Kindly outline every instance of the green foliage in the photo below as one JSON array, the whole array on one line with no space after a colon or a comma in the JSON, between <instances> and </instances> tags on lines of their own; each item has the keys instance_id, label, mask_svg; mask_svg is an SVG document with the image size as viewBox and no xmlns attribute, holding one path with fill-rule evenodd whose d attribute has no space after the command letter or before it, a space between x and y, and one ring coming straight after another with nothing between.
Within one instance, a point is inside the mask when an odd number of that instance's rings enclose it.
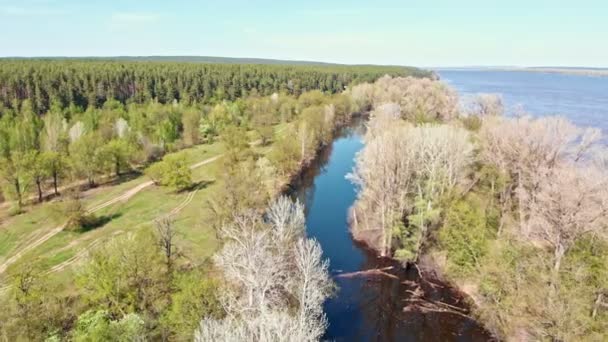
<instances>
[{"instance_id":1,"label":"green foliage","mask_svg":"<svg viewBox=\"0 0 608 342\"><path fill-rule=\"evenodd\" d=\"M72 143L69 148L71 169L72 169L75 177L83 177L87 179L90 185L95 185L95 177L102 173L102 172L105 167L106 161L103 149L103 142L101 136L95 133L89 133L82 136Z\"/></svg>"},{"instance_id":2,"label":"green foliage","mask_svg":"<svg viewBox=\"0 0 608 342\"><path fill-rule=\"evenodd\" d=\"M2 181L2 186L6 197L16 200L17 204L17 212L20 212L24 199L24 195L33 182L32 175L30 168L33 157L33 151L22 152L20 151L16 151L11 154L9 158L0 158L0 177Z\"/></svg>"},{"instance_id":3,"label":"green foliage","mask_svg":"<svg viewBox=\"0 0 608 342\"><path fill-rule=\"evenodd\" d=\"M4 308L0 312L0 334L3 340L18 341L41 340L50 336L56 336L58 329L64 322L68 322L74 319L74 306L70 299L60 295L62 288L58 284L52 281L38 269L26 263L12 276L12 286L7 295L0 296L0 305Z\"/></svg>"},{"instance_id":4,"label":"green foliage","mask_svg":"<svg viewBox=\"0 0 608 342\"><path fill-rule=\"evenodd\" d=\"M182 153L173 153L165 156L162 161L153 164L146 169L146 173L156 184L169 187L179 191L186 189L192 185L192 171L187 162L186 155Z\"/></svg>"},{"instance_id":5,"label":"green foliage","mask_svg":"<svg viewBox=\"0 0 608 342\"><path fill-rule=\"evenodd\" d=\"M167 165L161 161L152 164L145 170L145 174L157 185L162 185L164 176L167 171L166 172Z\"/></svg>"},{"instance_id":6,"label":"green foliage","mask_svg":"<svg viewBox=\"0 0 608 342\"><path fill-rule=\"evenodd\" d=\"M69 191L69 193L65 198L65 199L57 204L59 213L66 221L64 229L71 231L80 231L95 225L97 220L93 214L87 212L85 205L82 201L80 192L76 188Z\"/></svg>"},{"instance_id":7,"label":"green foliage","mask_svg":"<svg viewBox=\"0 0 608 342\"><path fill-rule=\"evenodd\" d=\"M77 284L82 290L83 299L90 305L105 310L113 317L119 317L129 313L154 311L157 306L163 302L162 295L164 287L162 260L158 248L150 248L157 245L155 237L149 233L140 233L114 239L101 248L93 251L89 262L78 275Z\"/></svg>"},{"instance_id":8,"label":"green foliage","mask_svg":"<svg viewBox=\"0 0 608 342\"><path fill-rule=\"evenodd\" d=\"M395 257L400 260L405 261L416 261L418 257L423 244L424 244L430 228L436 226L440 218L442 208L435 203L421 197L417 197L411 214L407 216L408 225L399 224L392 230L393 236L397 237L397 248L395 251Z\"/></svg>"},{"instance_id":9,"label":"green foliage","mask_svg":"<svg viewBox=\"0 0 608 342\"><path fill-rule=\"evenodd\" d=\"M298 168L301 156L300 147L297 140L292 136L296 133L288 132L276 141L269 157L272 163L277 169L279 174L283 176L291 176Z\"/></svg>"},{"instance_id":10,"label":"green foliage","mask_svg":"<svg viewBox=\"0 0 608 342\"><path fill-rule=\"evenodd\" d=\"M326 97L321 91L315 90L317 91L309 91L302 94L298 99L298 104L300 108L305 108L313 106L320 106L326 102Z\"/></svg>"},{"instance_id":11,"label":"green foliage","mask_svg":"<svg viewBox=\"0 0 608 342\"><path fill-rule=\"evenodd\" d=\"M41 154L35 150L29 150L23 157L22 163L23 163L25 172L29 173L29 176L34 184L35 182L38 193L38 201L41 202L42 200L42 184L45 179L49 173L46 167L47 165L44 161Z\"/></svg>"},{"instance_id":12,"label":"green foliage","mask_svg":"<svg viewBox=\"0 0 608 342\"><path fill-rule=\"evenodd\" d=\"M225 158L222 169L223 171L218 180L222 184L222 189L209 203L210 208L214 214L213 224L214 228L219 229L225 223L234 218L234 214L247 210L263 208L268 202L269 194L261 179L261 173L255 161L251 156L246 159L235 163L233 163Z\"/></svg>"},{"instance_id":13,"label":"green foliage","mask_svg":"<svg viewBox=\"0 0 608 342\"><path fill-rule=\"evenodd\" d=\"M260 141L262 145L267 145L272 139L274 135L274 127L271 126L261 125L255 128L255 129L258 134L260 138Z\"/></svg>"},{"instance_id":14,"label":"green foliage","mask_svg":"<svg viewBox=\"0 0 608 342\"><path fill-rule=\"evenodd\" d=\"M100 152L101 157L108 165L114 172L116 176L120 176L121 169L128 165L134 154L132 147L127 140L123 139L113 139L103 146Z\"/></svg>"},{"instance_id":15,"label":"green foliage","mask_svg":"<svg viewBox=\"0 0 608 342\"><path fill-rule=\"evenodd\" d=\"M55 196L58 194L58 185L60 178L61 178L68 174L68 166L66 156L60 153L53 151L43 151L40 156L40 161L45 171L45 175L52 179Z\"/></svg>"},{"instance_id":16,"label":"green foliage","mask_svg":"<svg viewBox=\"0 0 608 342\"><path fill-rule=\"evenodd\" d=\"M9 98L0 108L0 150L3 197L16 200L18 213L33 183L40 199L44 197L44 186L51 178L54 192L58 194L62 181L87 179L89 186L94 186L100 177L123 172L159 158L165 153L202 142L211 142L218 134L230 146L228 156L234 163L246 159L248 149L237 146L252 139L246 132L254 129L264 146L274 138L274 125L280 122L289 122L301 114L299 125L305 153L300 149L299 163L309 162L320 145L329 143L334 123L349 117L349 97L342 95L324 95L338 91L351 80L374 79L381 75L373 68L345 68L338 77L331 68L294 70L281 67L260 67L267 73L262 77L253 66L245 84L238 80L235 84L249 89L241 91L233 89L226 78L214 83L201 77L217 78L215 66L205 66L195 78L181 69L190 69L191 65L170 64L157 69L158 65L82 62L74 63L33 61L13 63L17 70L22 67L27 69L28 78L9 83L13 94L19 94L20 87L50 89L47 81L53 83L52 91L32 94L32 98ZM156 75L159 70L176 72L171 77L162 72L151 85L146 75ZM230 74L243 67L247 71L250 66L216 67ZM179 176L177 182L165 181L179 188L188 186ZM68 65L77 67L64 75L60 69ZM243 76L240 71L232 75L233 81ZM268 81L275 76L285 84ZM116 74L116 78L101 80L109 74ZM287 168L292 173L295 164L289 162ZM302 80L294 78L299 75L313 78ZM404 69L394 69L396 73L413 71ZM258 78L264 79L263 86L255 83ZM11 76L3 74L0 67L0 79ZM303 90L321 88L308 93ZM64 98L56 92L65 92Z\"/></svg>"},{"instance_id":17,"label":"green foliage","mask_svg":"<svg viewBox=\"0 0 608 342\"><path fill-rule=\"evenodd\" d=\"M249 146L249 141L246 129L241 127L231 125L224 128L220 137L226 149L226 159L228 164L235 164L247 158L250 153Z\"/></svg>"},{"instance_id":18,"label":"green foliage","mask_svg":"<svg viewBox=\"0 0 608 342\"><path fill-rule=\"evenodd\" d=\"M200 130L199 130L201 122L201 111L193 108L184 111L181 118L183 130L183 138L185 146L190 146L198 144L200 141Z\"/></svg>"},{"instance_id":19,"label":"green foliage","mask_svg":"<svg viewBox=\"0 0 608 342\"><path fill-rule=\"evenodd\" d=\"M206 120L214 132L221 132L225 127L234 123L236 119L234 116L237 107L226 102L222 102L222 103L215 105L209 113L206 118Z\"/></svg>"},{"instance_id":20,"label":"green foliage","mask_svg":"<svg viewBox=\"0 0 608 342\"><path fill-rule=\"evenodd\" d=\"M91 186L101 175L118 174L149 160L158 160L164 153L220 135L227 151L224 161L225 171L217 181L222 185L212 205L218 219L229 219L235 211L266 206L272 187L264 183L274 175L290 176L323 145L330 141L336 124L350 115L351 107L348 96L330 96L351 82L374 79L386 73L408 74L412 71L404 68L348 67L237 66L99 62L0 61L0 83L9 85L10 91L0 93L0 150L2 183L14 189L24 198L32 184L46 185L53 178L57 190L60 179L88 180ZM0 314L0 336L13 340L69 339L90 341L175 338L189 339L201 316L221 316L217 290L218 283L205 274L176 266L176 278L167 277L157 240L148 233L131 233L98 244L70 287L61 291L46 284L20 288L20 292L8 301L6 313ZM151 165L146 172L156 183L180 190L192 185L192 176L185 154L167 154L160 162ZM80 231L96 220L87 215L81 198L69 194L59 205L62 219L67 218L68 229ZM258 158L249 146L253 129L267 142L273 137L275 123L296 121L273 145L270 160ZM6 74L5 65L14 70ZM309 94L306 90L319 89Z\"/></svg>"},{"instance_id":21,"label":"green foliage","mask_svg":"<svg viewBox=\"0 0 608 342\"><path fill-rule=\"evenodd\" d=\"M447 251L449 273L456 275L462 274L467 275L477 270L488 249L489 240L495 236L495 226L490 226L482 200L475 195L471 194L463 199L457 201L449 207L446 213L443 225L440 229L438 235L438 239L442 248Z\"/></svg>"},{"instance_id":22,"label":"green foliage","mask_svg":"<svg viewBox=\"0 0 608 342\"><path fill-rule=\"evenodd\" d=\"M572 249L566 256L564 261L566 269L561 272L562 281L565 286L569 286L576 287L582 283L594 288L600 288L608 286L608 243L600 238L589 236L589 237L579 240Z\"/></svg>"},{"instance_id":23,"label":"green foliage","mask_svg":"<svg viewBox=\"0 0 608 342\"><path fill-rule=\"evenodd\" d=\"M355 107L352 100L350 96L343 94L337 94L332 97L331 103L333 104L335 112L335 119L338 123L343 124L347 123L350 120L352 112L355 110Z\"/></svg>"},{"instance_id":24,"label":"green foliage","mask_svg":"<svg viewBox=\"0 0 608 342\"><path fill-rule=\"evenodd\" d=\"M95 311L89 310L79 316L72 337L74 341L83 342L119 341L130 342L144 339L144 320L137 315L132 313L126 315L119 320L111 320L110 316L107 311L101 310Z\"/></svg>"},{"instance_id":25,"label":"green foliage","mask_svg":"<svg viewBox=\"0 0 608 342\"><path fill-rule=\"evenodd\" d=\"M547 286L549 278L543 271L542 258L548 255L540 253L533 248L526 247L512 240L506 239L492 242L477 274L476 280L479 284L479 294L483 299L484 305L479 308L480 313L489 326L500 336L511 335L515 333L517 329L528 326L533 321L529 315L543 306L547 295ZM528 307L532 310L529 314Z\"/></svg>"},{"instance_id":26,"label":"green foliage","mask_svg":"<svg viewBox=\"0 0 608 342\"><path fill-rule=\"evenodd\" d=\"M188 340L192 337L192 333L198 325L202 317L220 317L223 311L218 298L219 284L216 280L208 278L199 271L195 270L188 273L182 273L175 278L173 286L175 290L171 297L171 305L164 314L161 323L175 340Z\"/></svg>"}]
</instances>

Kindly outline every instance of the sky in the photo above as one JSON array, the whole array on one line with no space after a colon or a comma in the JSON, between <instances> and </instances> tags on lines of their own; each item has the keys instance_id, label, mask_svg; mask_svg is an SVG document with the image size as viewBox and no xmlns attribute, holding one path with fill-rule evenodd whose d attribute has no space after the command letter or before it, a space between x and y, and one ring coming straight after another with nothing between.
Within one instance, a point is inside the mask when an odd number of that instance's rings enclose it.
<instances>
[{"instance_id":1,"label":"sky","mask_svg":"<svg viewBox=\"0 0 608 342\"><path fill-rule=\"evenodd\" d=\"M608 67L608 0L571 0L567 1L523 0L498 1L486 0L400 0L377 0L373 1L343 0L270 1L264 0L170 0L107 0L103 1L67 0L0 0L0 56L112 56L185 55L268 58L333 62L351 64L388 64L426 67L473 66L567 66Z\"/></svg>"}]
</instances>

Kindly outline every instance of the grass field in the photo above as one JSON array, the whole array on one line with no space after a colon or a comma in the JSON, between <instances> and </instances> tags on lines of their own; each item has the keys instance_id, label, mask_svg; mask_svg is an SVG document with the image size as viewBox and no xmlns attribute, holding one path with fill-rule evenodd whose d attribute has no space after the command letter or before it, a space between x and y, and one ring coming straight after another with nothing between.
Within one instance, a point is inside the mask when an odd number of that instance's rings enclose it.
<instances>
[{"instance_id":1,"label":"grass field","mask_svg":"<svg viewBox=\"0 0 608 342\"><path fill-rule=\"evenodd\" d=\"M177 231L177 248L186 261L198 264L204 262L214 253L218 246L215 232L209 223L212 214L207 204L222 186L216 180L221 171L221 161L212 159L220 156L225 152L221 143L212 143L183 150L190 165L209 160L213 161L192 170L194 184L200 184L192 190L178 193L166 188L154 186L147 186L128 199L114 203L94 213L103 223L91 230L74 232L62 230L34 248L24 251L27 246L63 223L55 203L49 202L29 207L26 213L6 219L0 227L0 264L20 252L18 260L8 266L5 273L0 275L0 283L5 283L11 273L18 269L25 263L36 265L50 275L67 274L84 261L89 250L116 236L145 229L154 229L154 220L170 213L174 220ZM119 181L115 181L84 192L83 201L88 209L107 202L150 180L145 176L136 174ZM255 146L256 153L266 154L271 148ZM281 125L276 128L277 134L281 134L285 126ZM250 137L255 140L253 133Z\"/></svg>"}]
</instances>

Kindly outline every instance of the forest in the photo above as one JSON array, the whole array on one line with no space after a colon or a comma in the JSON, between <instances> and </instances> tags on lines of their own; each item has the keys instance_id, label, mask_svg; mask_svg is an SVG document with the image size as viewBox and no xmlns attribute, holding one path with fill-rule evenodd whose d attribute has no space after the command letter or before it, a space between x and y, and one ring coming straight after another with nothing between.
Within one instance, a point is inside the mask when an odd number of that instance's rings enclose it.
<instances>
[{"instance_id":1,"label":"forest","mask_svg":"<svg viewBox=\"0 0 608 342\"><path fill-rule=\"evenodd\" d=\"M506 118L501 97L491 94L480 94L464 104L459 104L457 94L443 83L424 79L383 77L373 84L363 84L352 87L353 100L361 106L372 107L364 148L357 157L355 167L349 178L361 189L351 213L352 231L355 238L366 243L381 255L395 258L407 265L417 264L421 269L447 279L469 295L477 316L497 338L507 340L598 341L607 339L608 306L608 178L606 159L608 151L598 129L578 127L561 117L534 118L524 113Z\"/></svg>"},{"instance_id":2,"label":"forest","mask_svg":"<svg viewBox=\"0 0 608 342\"><path fill-rule=\"evenodd\" d=\"M298 96L309 89L332 93L341 92L350 84L372 81L383 75L405 76L409 75L428 76L428 72L413 68L401 67L333 65L326 66L306 65L213 64L142 61L60 59L1 59L0 64L0 104L13 110L20 109L22 100L29 99L33 110L38 114L46 113L54 103L63 108L71 106L87 109L101 107L108 100L116 100L122 103L146 103L152 100L161 103L171 103L174 99L184 104L219 102L225 100L232 101L252 95L268 96L275 92Z\"/></svg>"},{"instance_id":3,"label":"forest","mask_svg":"<svg viewBox=\"0 0 608 342\"><path fill-rule=\"evenodd\" d=\"M385 75L429 75L416 69L388 67L213 65L175 63L94 61L0 61L2 107L0 121L0 176L4 198L0 238L0 299L5 310L0 314L0 340L192 340L319 340L327 324L321 306L334 289L318 242L305 238L303 205L279 196L285 185L314 159L319 149L331 142L336 128L349 122L352 114L367 110L353 102L350 86ZM140 191L147 200L149 222L137 222L137 209L123 204ZM198 194L193 226L186 227L173 216ZM162 215L163 203L183 195L185 202ZM136 185L122 195L97 205L95 201L130 185ZM112 227L133 215L131 226ZM70 251L85 241L93 241L77 251ZM215 169L203 166L216 161Z\"/></svg>"}]
</instances>

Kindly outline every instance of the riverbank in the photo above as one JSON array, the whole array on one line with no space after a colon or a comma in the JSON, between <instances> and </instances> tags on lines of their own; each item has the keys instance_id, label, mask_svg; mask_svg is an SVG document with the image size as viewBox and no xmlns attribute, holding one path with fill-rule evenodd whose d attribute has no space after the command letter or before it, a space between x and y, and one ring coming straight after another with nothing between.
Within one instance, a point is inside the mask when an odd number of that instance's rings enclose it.
<instances>
[{"instance_id":1,"label":"riverbank","mask_svg":"<svg viewBox=\"0 0 608 342\"><path fill-rule=\"evenodd\" d=\"M321 149L316 159L292 184L291 195L305 204L308 235L318 240L323 248L324 256L330 260L330 272L339 289L336 296L324 304L329 324L324 339L341 341L360 340L433 340L490 341L492 337L482 326L473 320L466 299L446 283L426 277L414 267L407 269L391 259L379 258L376 253L364 245L353 240L348 224L348 212L356 198L356 188L344 177L353 170L355 156L363 147L362 137L365 133L365 119L358 117L349 125L340 129L332 143Z\"/></svg>"}]
</instances>

